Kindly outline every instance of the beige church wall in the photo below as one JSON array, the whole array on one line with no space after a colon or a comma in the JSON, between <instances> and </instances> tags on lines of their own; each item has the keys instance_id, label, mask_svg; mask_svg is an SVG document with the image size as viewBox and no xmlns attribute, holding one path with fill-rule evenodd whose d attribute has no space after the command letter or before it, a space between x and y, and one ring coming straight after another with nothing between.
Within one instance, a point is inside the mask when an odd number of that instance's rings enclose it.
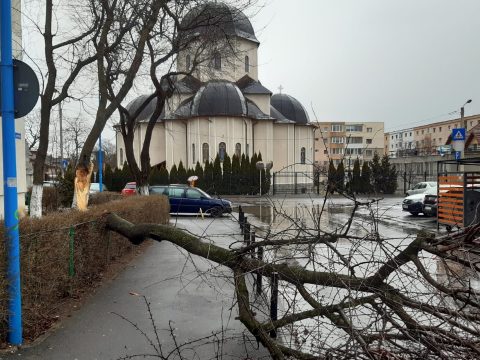
<instances>
[{"instance_id":1,"label":"beige church wall","mask_svg":"<svg viewBox=\"0 0 480 360\"><path fill-rule=\"evenodd\" d=\"M165 120L165 134L166 164L168 171L175 163L178 167L179 162L182 161L184 165L188 164L187 153L187 141L186 137L187 131L187 122L182 120Z\"/></svg>"},{"instance_id":2,"label":"beige church wall","mask_svg":"<svg viewBox=\"0 0 480 360\"><path fill-rule=\"evenodd\" d=\"M270 113L270 100L271 96L268 94L245 94L245 97L254 102L264 114L269 115Z\"/></svg>"},{"instance_id":3,"label":"beige church wall","mask_svg":"<svg viewBox=\"0 0 480 360\"><path fill-rule=\"evenodd\" d=\"M274 124L273 127L274 138L276 139L274 148L273 157L273 170L278 171L286 167L291 163L290 152L289 150L292 145L289 141L289 129L293 125L283 124Z\"/></svg>"},{"instance_id":4,"label":"beige church wall","mask_svg":"<svg viewBox=\"0 0 480 360\"><path fill-rule=\"evenodd\" d=\"M116 156L117 162L117 167L121 169L123 168L123 165L126 160L125 152L125 148L123 138L119 129L117 130L116 131L116 148L117 158Z\"/></svg>"},{"instance_id":5,"label":"beige church wall","mask_svg":"<svg viewBox=\"0 0 480 360\"><path fill-rule=\"evenodd\" d=\"M151 166L159 164L166 160L165 141L165 127L164 123L157 123L154 128L152 132L152 137L151 139L149 152L150 156L150 162ZM147 124L142 124L142 135L143 133L142 142L144 141Z\"/></svg>"},{"instance_id":6,"label":"beige church wall","mask_svg":"<svg viewBox=\"0 0 480 360\"><path fill-rule=\"evenodd\" d=\"M213 79L221 79L235 82L247 74L253 79L258 80L258 62L257 58L258 48L258 44L241 38L231 39L227 46L233 46L235 51L227 57L225 51L219 51L222 55L221 70L215 70L211 65L213 56L209 54L203 55L200 57L201 63L192 75L198 78L203 82ZM186 58L189 53L193 62L194 55L198 45L194 43L189 50L179 52L177 59L177 69L180 71L186 71ZM249 56L249 71L245 72L245 56Z\"/></svg>"},{"instance_id":7,"label":"beige church wall","mask_svg":"<svg viewBox=\"0 0 480 360\"><path fill-rule=\"evenodd\" d=\"M189 98L195 95L193 94L179 94L177 91L171 98L167 99L167 100L165 104L165 114L167 114L167 118L171 118L173 114L177 109L182 102L188 98Z\"/></svg>"},{"instance_id":8,"label":"beige church wall","mask_svg":"<svg viewBox=\"0 0 480 360\"><path fill-rule=\"evenodd\" d=\"M273 161L274 134L273 131L273 121L267 120L258 120L254 125L254 152L258 154L260 152L262 156L263 161ZM274 167L275 169L275 162Z\"/></svg>"},{"instance_id":9,"label":"beige church wall","mask_svg":"<svg viewBox=\"0 0 480 360\"><path fill-rule=\"evenodd\" d=\"M258 44L244 39L239 38L236 42L237 49L236 54L234 61L234 72L233 77L234 81L239 79L246 75L250 77L255 80L258 80ZM247 73L245 70L245 56L249 57L249 70Z\"/></svg>"}]
</instances>

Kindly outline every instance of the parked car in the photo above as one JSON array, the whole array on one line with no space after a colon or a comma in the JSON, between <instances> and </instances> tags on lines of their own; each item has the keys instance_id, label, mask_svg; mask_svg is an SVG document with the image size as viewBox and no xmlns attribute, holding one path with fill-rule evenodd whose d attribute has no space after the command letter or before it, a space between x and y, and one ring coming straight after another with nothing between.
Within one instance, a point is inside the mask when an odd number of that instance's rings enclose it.
<instances>
[{"instance_id":1,"label":"parked car","mask_svg":"<svg viewBox=\"0 0 480 360\"><path fill-rule=\"evenodd\" d=\"M125 196L133 195L137 194L136 183L137 182L128 182L125 186L123 190L122 188L121 194Z\"/></svg>"},{"instance_id":2,"label":"parked car","mask_svg":"<svg viewBox=\"0 0 480 360\"><path fill-rule=\"evenodd\" d=\"M423 214L427 216L436 216L437 214L437 206L438 208L437 199L437 194L427 194L424 199L423 206Z\"/></svg>"},{"instance_id":3,"label":"parked car","mask_svg":"<svg viewBox=\"0 0 480 360\"><path fill-rule=\"evenodd\" d=\"M402 210L409 212L416 217L420 213L424 212L423 206L426 195L430 195L437 194L437 187L431 187L426 190L426 193L416 194L408 196L403 200L402 206Z\"/></svg>"},{"instance_id":4,"label":"parked car","mask_svg":"<svg viewBox=\"0 0 480 360\"><path fill-rule=\"evenodd\" d=\"M232 205L230 201L221 199L212 198L209 194L198 188L185 185L175 185L163 185L151 186L149 189L150 194L160 194L168 196L170 204L170 213L175 214L179 213L196 215L201 211L214 217L223 215L223 214L232 212Z\"/></svg>"},{"instance_id":5,"label":"parked car","mask_svg":"<svg viewBox=\"0 0 480 360\"><path fill-rule=\"evenodd\" d=\"M408 196L416 194L423 194L428 192L433 188L437 189L437 182L419 182L411 189L407 190L406 195Z\"/></svg>"},{"instance_id":6,"label":"parked car","mask_svg":"<svg viewBox=\"0 0 480 360\"><path fill-rule=\"evenodd\" d=\"M100 183L91 183L90 186L89 195L100 192ZM106 188L105 184L101 184L103 185L102 191L108 191L107 186Z\"/></svg>"}]
</instances>

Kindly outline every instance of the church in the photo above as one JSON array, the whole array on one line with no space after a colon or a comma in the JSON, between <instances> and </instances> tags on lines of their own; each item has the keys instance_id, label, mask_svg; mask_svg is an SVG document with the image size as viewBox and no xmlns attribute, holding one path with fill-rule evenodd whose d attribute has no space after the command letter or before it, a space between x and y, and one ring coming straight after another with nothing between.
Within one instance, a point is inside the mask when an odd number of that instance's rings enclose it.
<instances>
[{"instance_id":1,"label":"church","mask_svg":"<svg viewBox=\"0 0 480 360\"><path fill-rule=\"evenodd\" d=\"M235 8L222 3L209 2L191 10L183 19L194 19L204 13L221 13L224 20L221 26L233 44L235 56L222 59L222 52L214 53L209 64L209 71L192 71L190 75L178 76L175 83L175 94L166 102L165 107L154 128L150 148L151 165L165 165L168 170L182 161L185 167L194 168L197 162L213 161L218 154L222 161L225 154L234 155L261 153L264 162L273 162L272 174L297 174L293 176L276 176L276 186L303 183L307 186L313 184L314 138L314 126L309 121L309 116L302 104L292 96L284 93L273 93L259 81L258 50L260 45L250 21L242 12ZM148 120L155 109L152 101L138 117L135 132L135 157L139 159ZM194 60L195 49L186 48L177 55L176 68L180 72L188 72ZM121 167L126 159L122 136L117 129L116 139L117 147L117 166ZM142 95L128 104L127 110L133 114L149 95Z\"/></svg>"}]
</instances>

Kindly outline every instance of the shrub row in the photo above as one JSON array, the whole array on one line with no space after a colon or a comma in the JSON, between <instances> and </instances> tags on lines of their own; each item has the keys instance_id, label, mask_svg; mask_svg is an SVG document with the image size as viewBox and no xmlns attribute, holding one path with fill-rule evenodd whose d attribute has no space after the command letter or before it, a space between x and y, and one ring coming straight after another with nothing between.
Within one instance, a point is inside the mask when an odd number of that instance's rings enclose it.
<instances>
[{"instance_id":1,"label":"shrub row","mask_svg":"<svg viewBox=\"0 0 480 360\"><path fill-rule=\"evenodd\" d=\"M128 241L116 234L102 232L101 219L106 212L114 212L134 223L142 222L167 223L169 218L169 209L168 198L161 196L151 196L147 197L130 197L93 206L86 213L70 210L60 213L52 213L40 219L25 218L20 221L22 303L23 313L24 338L28 340L34 339L47 329L54 321L59 302L82 292L93 286L111 261L131 251L132 247ZM8 295L6 291L7 281L3 275L0 279L0 343L6 340L7 323ZM3 223L0 228L0 273L6 274L6 250ZM74 234L73 258L74 272L73 277L69 267L71 230ZM105 194L102 198L97 198L97 202L106 201L109 195Z\"/></svg>"}]
</instances>

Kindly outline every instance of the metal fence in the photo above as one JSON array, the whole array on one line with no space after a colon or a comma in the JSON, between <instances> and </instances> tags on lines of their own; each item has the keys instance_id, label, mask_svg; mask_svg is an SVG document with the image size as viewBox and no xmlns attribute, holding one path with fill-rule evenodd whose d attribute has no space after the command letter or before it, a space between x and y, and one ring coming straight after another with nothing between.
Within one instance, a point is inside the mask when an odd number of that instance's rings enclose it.
<instances>
[{"instance_id":1,"label":"metal fence","mask_svg":"<svg viewBox=\"0 0 480 360\"><path fill-rule=\"evenodd\" d=\"M282 171L273 173L272 180L272 195L285 194L315 194L319 193L319 188L318 173L310 172L289 172Z\"/></svg>"}]
</instances>

